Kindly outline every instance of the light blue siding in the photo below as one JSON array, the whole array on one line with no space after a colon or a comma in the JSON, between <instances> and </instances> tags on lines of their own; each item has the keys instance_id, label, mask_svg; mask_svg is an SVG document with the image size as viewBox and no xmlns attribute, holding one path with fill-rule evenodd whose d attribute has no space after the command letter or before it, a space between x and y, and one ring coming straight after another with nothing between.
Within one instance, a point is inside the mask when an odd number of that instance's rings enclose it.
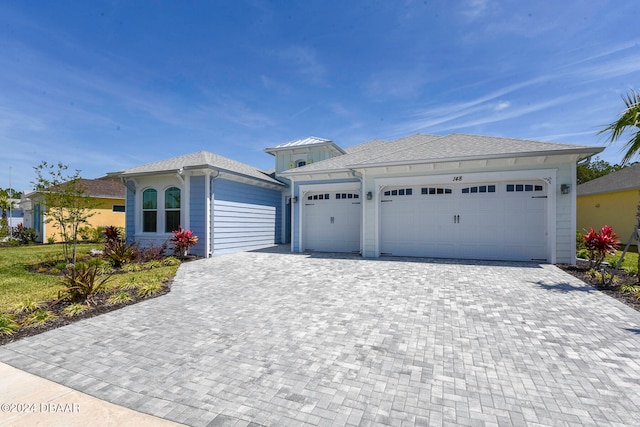
<instances>
[{"instance_id":1,"label":"light blue siding","mask_svg":"<svg viewBox=\"0 0 640 427\"><path fill-rule=\"evenodd\" d=\"M223 179L215 179L212 186L213 197L212 220L212 247L214 255L263 248L280 242L282 206L282 193L279 191Z\"/></svg>"},{"instance_id":2,"label":"light blue siding","mask_svg":"<svg viewBox=\"0 0 640 427\"><path fill-rule=\"evenodd\" d=\"M190 179L190 219L189 217L190 228L199 239L196 245L190 248L190 253L196 255L206 257L206 241L205 237L206 231L206 203L205 182L206 184L205 176L192 176Z\"/></svg>"},{"instance_id":3,"label":"light blue siding","mask_svg":"<svg viewBox=\"0 0 640 427\"><path fill-rule=\"evenodd\" d=\"M129 244L133 244L135 240L135 214L136 210L135 203L135 193L128 188L127 187L126 195L125 222L125 226L126 242Z\"/></svg>"}]
</instances>

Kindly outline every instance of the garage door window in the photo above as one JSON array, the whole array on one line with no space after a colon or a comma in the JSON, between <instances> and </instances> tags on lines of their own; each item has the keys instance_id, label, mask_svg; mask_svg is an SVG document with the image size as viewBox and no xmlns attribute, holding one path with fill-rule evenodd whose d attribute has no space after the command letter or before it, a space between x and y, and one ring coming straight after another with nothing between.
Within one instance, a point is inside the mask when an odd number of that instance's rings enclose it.
<instances>
[{"instance_id":1,"label":"garage door window","mask_svg":"<svg viewBox=\"0 0 640 427\"><path fill-rule=\"evenodd\" d=\"M335 198L338 199L357 199L359 198L359 194L355 193L336 193Z\"/></svg>"},{"instance_id":2,"label":"garage door window","mask_svg":"<svg viewBox=\"0 0 640 427\"><path fill-rule=\"evenodd\" d=\"M421 194L424 195L439 195L452 194L452 189L450 188L427 187L422 187L424 188L421 188Z\"/></svg>"},{"instance_id":3,"label":"garage door window","mask_svg":"<svg viewBox=\"0 0 640 427\"><path fill-rule=\"evenodd\" d=\"M405 189L400 189L388 190L384 192L384 196L407 196L412 195L412 188L403 188Z\"/></svg>"},{"instance_id":4,"label":"garage door window","mask_svg":"<svg viewBox=\"0 0 640 427\"><path fill-rule=\"evenodd\" d=\"M506 191L509 192L538 192L543 191L543 186L541 185L525 184L507 184L506 187Z\"/></svg>"},{"instance_id":5,"label":"garage door window","mask_svg":"<svg viewBox=\"0 0 640 427\"><path fill-rule=\"evenodd\" d=\"M474 186L470 187L462 188L461 193L464 194L487 193L495 193L496 191L496 186L494 185L481 185L479 186Z\"/></svg>"},{"instance_id":6,"label":"garage door window","mask_svg":"<svg viewBox=\"0 0 640 427\"><path fill-rule=\"evenodd\" d=\"M328 194L314 194L316 195L311 195L307 197L307 200L328 200L330 199L330 195Z\"/></svg>"}]
</instances>

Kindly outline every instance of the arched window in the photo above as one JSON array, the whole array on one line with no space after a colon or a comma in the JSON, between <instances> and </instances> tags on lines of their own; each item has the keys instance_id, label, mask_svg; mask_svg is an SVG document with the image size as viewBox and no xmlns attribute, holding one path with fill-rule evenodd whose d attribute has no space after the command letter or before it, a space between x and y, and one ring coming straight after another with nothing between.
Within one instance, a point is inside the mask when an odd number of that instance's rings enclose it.
<instances>
[{"instance_id":1,"label":"arched window","mask_svg":"<svg viewBox=\"0 0 640 427\"><path fill-rule=\"evenodd\" d=\"M295 165L296 169L297 167L301 167L306 165L306 161L304 160L299 160L297 161L296 161Z\"/></svg>"},{"instance_id":2,"label":"arched window","mask_svg":"<svg viewBox=\"0 0 640 427\"><path fill-rule=\"evenodd\" d=\"M143 215L143 232L157 232L157 191L154 189L148 189L143 192L143 203L142 207Z\"/></svg>"},{"instance_id":3,"label":"arched window","mask_svg":"<svg viewBox=\"0 0 640 427\"><path fill-rule=\"evenodd\" d=\"M177 230L180 225L181 190L176 187L170 187L165 192L165 232L171 232Z\"/></svg>"}]
</instances>

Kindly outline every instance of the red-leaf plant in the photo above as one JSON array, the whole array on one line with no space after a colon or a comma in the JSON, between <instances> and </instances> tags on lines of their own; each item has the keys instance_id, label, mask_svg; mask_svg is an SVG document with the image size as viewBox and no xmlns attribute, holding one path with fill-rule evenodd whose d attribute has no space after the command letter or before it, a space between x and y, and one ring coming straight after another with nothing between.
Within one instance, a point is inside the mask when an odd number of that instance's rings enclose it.
<instances>
[{"instance_id":1,"label":"red-leaf plant","mask_svg":"<svg viewBox=\"0 0 640 427\"><path fill-rule=\"evenodd\" d=\"M171 237L170 242L174 247L174 253L181 257L185 257L187 255L189 248L197 243L198 237L194 236L192 230L184 230L179 225L177 230L172 232L173 236Z\"/></svg>"},{"instance_id":2,"label":"red-leaf plant","mask_svg":"<svg viewBox=\"0 0 640 427\"><path fill-rule=\"evenodd\" d=\"M614 254L619 243L618 236L613 232L612 227L605 225L601 229L600 233L595 232L593 228L586 234L583 237L585 241L586 247L589 252L590 268L599 269L607 254Z\"/></svg>"}]
</instances>

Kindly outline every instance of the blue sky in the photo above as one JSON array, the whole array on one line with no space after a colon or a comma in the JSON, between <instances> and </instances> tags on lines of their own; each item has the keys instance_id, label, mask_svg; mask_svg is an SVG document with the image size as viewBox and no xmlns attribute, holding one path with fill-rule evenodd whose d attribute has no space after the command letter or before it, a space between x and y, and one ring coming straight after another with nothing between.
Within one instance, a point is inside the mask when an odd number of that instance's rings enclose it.
<instances>
[{"instance_id":1,"label":"blue sky","mask_svg":"<svg viewBox=\"0 0 640 427\"><path fill-rule=\"evenodd\" d=\"M393 139L415 133L446 134L458 132L600 146L606 142L596 131L615 119L623 106L621 94L640 86L640 12L635 1L603 0L526 2L478 0L442 1L259 1L41 1L17 2L0 0L0 188L9 186L9 166L14 189L29 189L35 177L33 167L42 161L66 163L86 178L203 149L263 168L273 167L273 158L262 151L265 147L307 136L328 137L343 148L372 139ZM620 147L613 145L600 156L613 164L621 161Z\"/></svg>"}]
</instances>

